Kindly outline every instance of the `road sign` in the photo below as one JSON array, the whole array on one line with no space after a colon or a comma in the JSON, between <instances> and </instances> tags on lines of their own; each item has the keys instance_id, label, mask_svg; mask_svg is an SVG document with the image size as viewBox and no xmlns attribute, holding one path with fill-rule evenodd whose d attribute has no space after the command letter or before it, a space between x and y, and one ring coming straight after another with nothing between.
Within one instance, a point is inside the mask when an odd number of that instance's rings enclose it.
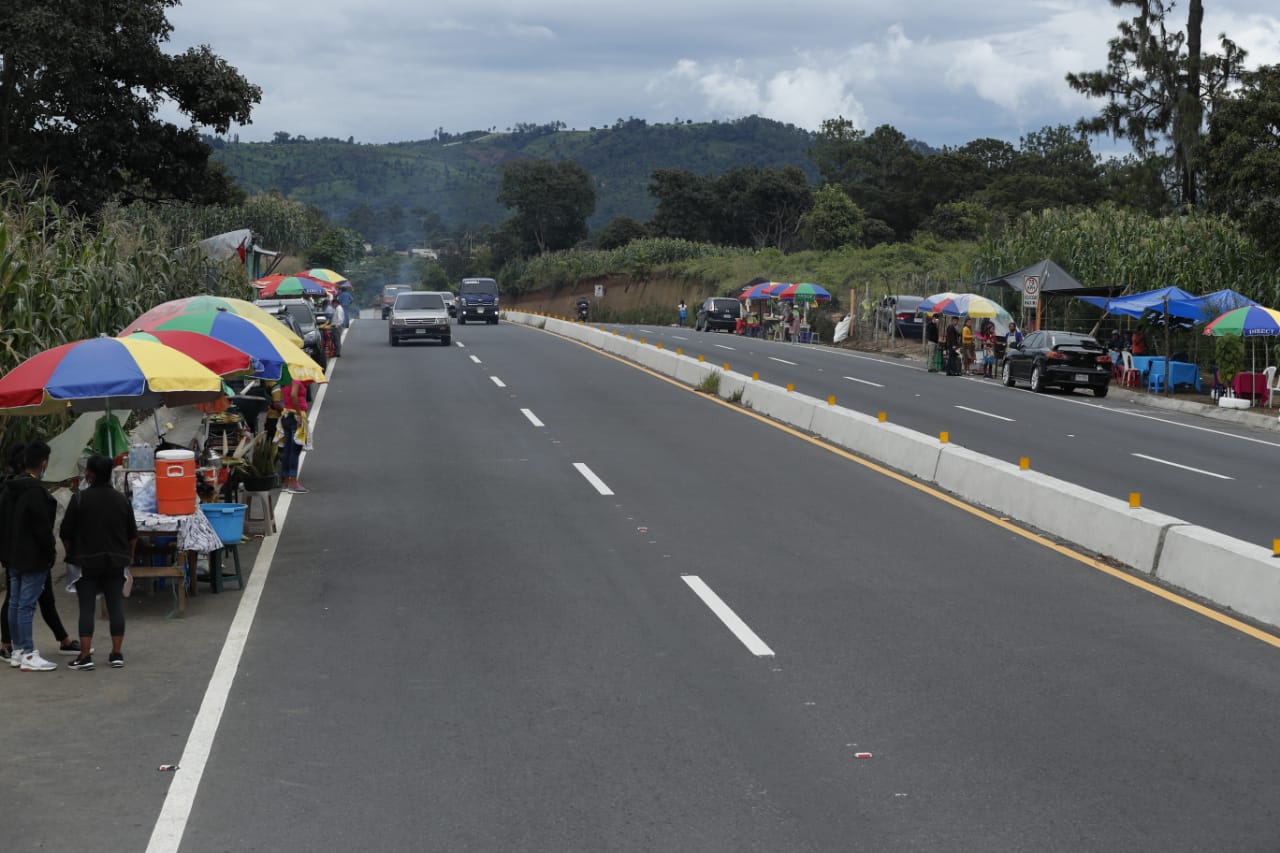
<instances>
[{"instance_id":1,"label":"road sign","mask_svg":"<svg viewBox=\"0 0 1280 853\"><path fill-rule=\"evenodd\" d=\"M596 284L594 287L594 294L595 298L602 298L604 295L604 286L600 284Z\"/></svg>"},{"instance_id":2,"label":"road sign","mask_svg":"<svg viewBox=\"0 0 1280 853\"><path fill-rule=\"evenodd\" d=\"M1030 275L1025 277L1022 290L1023 294L1023 308L1030 308L1036 307L1038 303L1038 296L1040 288L1040 276Z\"/></svg>"}]
</instances>

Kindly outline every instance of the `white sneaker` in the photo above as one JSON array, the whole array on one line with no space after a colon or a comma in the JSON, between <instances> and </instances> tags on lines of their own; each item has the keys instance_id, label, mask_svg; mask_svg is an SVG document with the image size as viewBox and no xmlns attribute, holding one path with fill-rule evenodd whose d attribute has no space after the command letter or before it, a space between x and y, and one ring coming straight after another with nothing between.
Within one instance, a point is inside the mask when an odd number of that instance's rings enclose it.
<instances>
[{"instance_id":1,"label":"white sneaker","mask_svg":"<svg viewBox=\"0 0 1280 853\"><path fill-rule=\"evenodd\" d=\"M18 648L13 648L9 660L9 665L14 668L20 667L22 657L25 655L25 650Z\"/></svg>"},{"instance_id":2,"label":"white sneaker","mask_svg":"<svg viewBox=\"0 0 1280 853\"><path fill-rule=\"evenodd\" d=\"M51 671L57 669L57 664L50 662L41 657L38 650L34 650L22 657L20 668L21 672L32 672Z\"/></svg>"}]
</instances>

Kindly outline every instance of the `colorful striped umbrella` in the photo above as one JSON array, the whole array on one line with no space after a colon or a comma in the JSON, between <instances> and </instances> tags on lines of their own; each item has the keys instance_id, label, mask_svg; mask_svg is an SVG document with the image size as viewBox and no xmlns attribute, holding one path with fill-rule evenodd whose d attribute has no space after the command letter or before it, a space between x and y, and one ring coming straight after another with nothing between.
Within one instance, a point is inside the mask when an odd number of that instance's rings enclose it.
<instances>
[{"instance_id":1,"label":"colorful striped umbrella","mask_svg":"<svg viewBox=\"0 0 1280 853\"><path fill-rule=\"evenodd\" d=\"M1207 324L1204 330L1204 335L1252 337L1280 335L1280 311L1255 305L1239 308L1226 312Z\"/></svg>"},{"instance_id":2,"label":"colorful striped umbrella","mask_svg":"<svg viewBox=\"0 0 1280 853\"><path fill-rule=\"evenodd\" d=\"M313 268L297 274L308 276L312 278L338 285L350 282L347 278L338 272L325 268Z\"/></svg>"},{"instance_id":3,"label":"colorful striped umbrella","mask_svg":"<svg viewBox=\"0 0 1280 853\"><path fill-rule=\"evenodd\" d=\"M185 354L161 343L102 336L61 345L42 352L21 363L0 380L0 409L15 414L51 414L70 408L74 411L153 408L160 405L179 406L215 400L222 395L222 378Z\"/></svg>"},{"instance_id":4,"label":"colorful striped umbrella","mask_svg":"<svg viewBox=\"0 0 1280 853\"><path fill-rule=\"evenodd\" d=\"M193 332L171 330L136 331L125 336L124 340L145 340L163 344L181 352L220 376L227 377L247 375L261 369L261 365L245 352L214 338Z\"/></svg>"},{"instance_id":5,"label":"colorful striped umbrella","mask_svg":"<svg viewBox=\"0 0 1280 853\"><path fill-rule=\"evenodd\" d=\"M746 301L761 300L772 298L776 298L777 294L791 285L785 283L768 281L756 284L747 288L740 294L739 298Z\"/></svg>"},{"instance_id":6,"label":"colorful striped umbrella","mask_svg":"<svg viewBox=\"0 0 1280 853\"><path fill-rule=\"evenodd\" d=\"M305 275L297 274L295 275L271 275L256 280L252 283L258 290L259 297L266 298L324 296L336 293L336 285Z\"/></svg>"},{"instance_id":7,"label":"colorful striped umbrella","mask_svg":"<svg viewBox=\"0 0 1280 853\"><path fill-rule=\"evenodd\" d=\"M981 295L969 293L960 294L952 293L943 293L927 297L917 309L925 313L953 316L995 319L997 325L1005 326L1013 320L1008 311L997 303Z\"/></svg>"},{"instance_id":8,"label":"colorful striped umbrella","mask_svg":"<svg viewBox=\"0 0 1280 853\"><path fill-rule=\"evenodd\" d=\"M284 330L279 321L272 319L269 324L262 324L226 311L208 311L176 315L163 319L145 330L133 326L127 331L177 330L195 332L213 337L247 353L261 364L261 368L251 375L273 381L282 379L286 371L293 378L303 381L326 382L325 374L318 364L283 335Z\"/></svg>"},{"instance_id":9,"label":"colorful striped umbrella","mask_svg":"<svg viewBox=\"0 0 1280 853\"><path fill-rule=\"evenodd\" d=\"M264 325L279 325L278 320L271 314L249 301L228 297L221 297L210 295L201 295L163 302L127 324L126 329L149 329L162 320L180 314L224 310ZM302 340L288 328L281 324L280 329L291 342L298 346L302 345Z\"/></svg>"},{"instance_id":10,"label":"colorful striped umbrella","mask_svg":"<svg viewBox=\"0 0 1280 853\"><path fill-rule=\"evenodd\" d=\"M831 302L831 294L819 285L811 283L798 283L789 285L777 294L777 298L782 301L809 302Z\"/></svg>"}]
</instances>

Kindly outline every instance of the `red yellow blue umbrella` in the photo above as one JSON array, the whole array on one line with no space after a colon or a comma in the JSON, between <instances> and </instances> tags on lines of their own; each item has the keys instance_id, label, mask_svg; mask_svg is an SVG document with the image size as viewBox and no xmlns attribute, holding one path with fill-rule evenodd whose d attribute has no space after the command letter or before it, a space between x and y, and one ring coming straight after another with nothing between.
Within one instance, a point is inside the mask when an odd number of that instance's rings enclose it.
<instances>
[{"instance_id":1,"label":"red yellow blue umbrella","mask_svg":"<svg viewBox=\"0 0 1280 853\"><path fill-rule=\"evenodd\" d=\"M1280 335L1280 311L1255 305L1238 308L1224 313L1206 325L1203 334L1214 336L1233 336L1248 337Z\"/></svg>"},{"instance_id":2,"label":"red yellow blue umbrella","mask_svg":"<svg viewBox=\"0 0 1280 853\"><path fill-rule=\"evenodd\" d=\"M313 268L297 274L307 276L337 285L350 282L347 278L338 272L325 268Z\"/></svg>"},{"instance_id":3,"label":"red yellow blue umbrella","mask_svg":"<svg viewBox=\"0 0 1280 853\"><path fill-rule=\"evenodd\" d=\"M188 331L156 330L134 332L126 336L125 340L144 340L163 344L183 353L223 378L250 374L261 369L261 365L245 352L212 337Z\"/></svg>"},{"instance_id":4,"label":"red yellow blue umbrella","mask_svg":"<svg viewBox=\"0 0 1280 853\"><path fill-rule=\"evenodd\" d=\"M0 380L0 409L15 414L49 414L67 410L82 411L153 408L160 405L179 406L215 400L222 395L222 381L219 375L181 352L158 342L102 336L61 345L42 352L21 363Z\"/></svg>"},{"instance_id":5,"label":"red yellow blue umbrella","mask_svg":"<svg viewBox=\"0 0 1280 853\"><path fill-rule=\"evenodd\" d=\"M272 275L257 279L253 283L259 295L264 298L324 296L336 293L336 285L331 283L302 274L293 275Z\"/></svg>"},{"instance_id":6,"label":"red yellow blue umbrella","mask_svg":"<svg viewBox=\"0 0 1280 853\"><path fill-rule=\"evenodd\" d=\"M789 285L775 295L781 301L810 302L830 302L832 297L830 293L819 285L811 283L799 283Z\"/></svg>"},{"instance_id":7,"label":"red yellow blue umbrella","mask_svg":"<svg viewBox=\"0 0 1280 853\"><path fill-rule=\"evenodd\" d=\"M288 328L279 324L274 316L251 302L235 298L209 295L201 295L167 301L152 308L127 325L126 329L151 329L159 322L180 314L224 310L263 325L273 326L280 325L279 330L293 343L298 346L302 345L302 340Z\"/></svg>"}]
</instances>

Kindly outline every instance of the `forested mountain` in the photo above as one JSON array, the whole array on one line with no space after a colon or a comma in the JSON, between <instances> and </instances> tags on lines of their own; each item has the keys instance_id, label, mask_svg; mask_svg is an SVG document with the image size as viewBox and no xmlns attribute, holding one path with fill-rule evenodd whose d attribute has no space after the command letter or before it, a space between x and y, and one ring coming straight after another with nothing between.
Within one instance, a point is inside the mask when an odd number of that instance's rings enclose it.
<instances>
[{"instance_id":1,"label":"forested mountain","mask_svg":"<svg viewBox=\"0 0 1280 853\"><path fill-rule=\"evenodd\" d=\"M360 204L382 215L418 220L435 213L443 230L452 231L464 225L497 225L510 214L497 200L503 163L520 158L577 161L594 179L598 202L589 224L597 229L621 214L646 222L654 213L655 201L647 192L651 174L657 169L676 169L714 176L734 167L799 167L815 182L819 171L807 155L817 135L801 128L753 116L730 122L651 124L639 119L620 120L611 127L576 131L563 130L558 124L520 125L505 133L474 132L456 135L438 132L432 140L374 145L332 139L310 140L279 132L272 143L244 143L208 138L218 159L242 188L251 193L274 189L286 196L320 208L335 222L345 223Z\"/></svg>"}]
</instances>

